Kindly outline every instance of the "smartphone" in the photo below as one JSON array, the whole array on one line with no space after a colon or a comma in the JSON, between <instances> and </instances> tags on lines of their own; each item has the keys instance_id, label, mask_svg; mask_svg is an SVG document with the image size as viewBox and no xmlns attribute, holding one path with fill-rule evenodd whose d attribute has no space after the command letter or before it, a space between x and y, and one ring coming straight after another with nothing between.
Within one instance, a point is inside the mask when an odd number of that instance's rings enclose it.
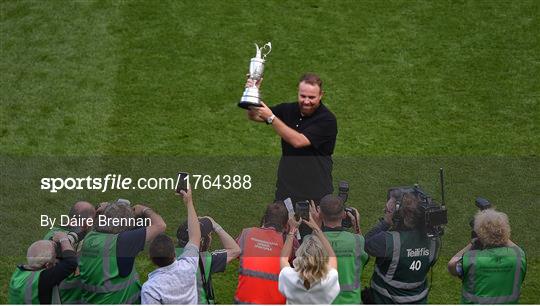
<instances>
[{"instance_id":1,"label":"smartphone","mask_svg":"<svg viewBox=\"0 0 540 306\"><path fill-rule=\"evenodd\" d=\"M309 221L309 201L300 201L295 204L296 212L295 211L296 215L297 216L305 220Z\"/></svg>"},{"instance_id":2,"label":"smartphone","mask_svg":"<svg viewBox=\"0 0 540 306\"><path fill-rule=\"evenodd\" d=\"M289 216L290 217L294 216L294 207L291 198L287 198L283 201L287 209Z\"/></svg>"},{"instance_id":3,"label":"smartphone","mask_svg":"<svg viewBox=\"0 0 540 306\"><path fill-rule=\"evenodd\" d=\"M182 191L187 192L188 188L188 186L189 174L186 172L179 172L177 177L176 192L176 193L180 193L180 191Z\"/></svg>"}]
</instances>

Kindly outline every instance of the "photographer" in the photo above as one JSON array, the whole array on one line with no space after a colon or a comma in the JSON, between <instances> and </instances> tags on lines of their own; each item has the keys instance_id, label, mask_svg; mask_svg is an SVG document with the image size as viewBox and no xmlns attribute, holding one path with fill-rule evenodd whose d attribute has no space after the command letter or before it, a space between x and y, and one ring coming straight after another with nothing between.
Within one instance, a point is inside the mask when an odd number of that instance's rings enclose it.
<instances>
[{"instance_id":1,"label":"photographer","mask_svg":"<svg viewBox=\"0 0 540 306\"><path fill-rule=\"evenodd\" d=\"M362 271L369 258L368 254L364 250L364 238L361 234L358 211L354 208L350 208L346 213L342 198L338 196L329 194L323 197L320 202L319 211L316 210L315 205L311 204L310 210L313 217L318 224L322 224L321 229L330 242L337 257L337 267L339 275L340 292L332 304L357 304L361 302L361 281ZM349 220L352 228L354 228L355 234L349 232L347 228L343 226L345 220Z\"/></svg>"},{"instance_id":2,"label":"photographer","mask_svg":"<svg viewBox=\"0 0 540 306\"><path fill-rule=\"evenodd\" d=\"M371 293L374 304L396 304L427 303L428 289L426 276L430 268L436 262L440 239L428 238L422 223L422 215L419 207L420 199L415 193L405 193L397 197L391 196L386 204L384 217L366 236L366 250L369 255L376 257L375 268L371 281L371 289L365 293Z\"/></svg>"},{"instance_id":3,"label":"photographer","mask_svg":"<svg viewBox=\"0 0 540 306\"><path fill-rule=\"evenodd\" d=\"M66 233L58 232L53 235L52 240L40 240L35 242L28 248L27 255L27 264L18 266L11 278L9 285L9 293L8 304L59 304L61 301L56 287L66 278L76 270L77 266L76 254ZM56 248L60 248L60 253L57 259Z\"/></svg>"},{"instance_id":4,"label":"photographer","mask_svg":"<svg viewBox=\"0 0 540 306\"><path fill-rule=\"evenodd\" d=\"M77 248L83 245L81 243L87 233L92 229L91 223L93 224L96 212L96 210L92 204L88 202L84 201L77 201L70 209L68 215L72 220L76 220L77 226L54 227L45 235L43 239L46 240L51 239L54 234L59 231L64 232L70 236L71 236L72 243L76 252L81 251Z\"/></svg>"},{"instance_id":5,"label":"photographer","mask_svg":"<svg viewBox=\"0 0 540 306\"><path fill-rule=\"evenodd\" d=\"M91 203L84 201L77 201L71 208L68 216L77 221L78 226L54 227L44 236L43 240L49 240L58 232L62 232L66 233L77 255L77 262L84 238L91 229L95 216L96 210ZM82 290L79 284L79 271L77 267L74 273L65 278L58 287L62 304L77 304L82 302Z\"/></svg>"},{"instance_id":6,"label":"photographer","mask_svg":"<svg viewBox=\"0 0 540 306\"><path fill-rule=\"evenodd\" d=\"M497 304L518 303L519 299L521 286L526 274L526 256L522 249L510 240L510 227L507 215L492 209L486 209L477 213L474 220L474 231L477 237L475 243L470 243L450 260L448 264L448 269L451 275L462 278L462 304Z\"/></svg>"},{"instance_id":7,"label":"photographer","mask_svg":"<svg viewBox=\"0 0 540 306\"><path fill-rule=\"evenodd\" d=\"M212 274L224 272L228 264L239 256L241 251L235 240L212 218L208 216L199 217L199 222L201 235L200 244L200 260L198 261L197 280L198 304L214 304L214 299L212 279ZM182 253L188 242L191 233L188 229L188 222L186 221L179 226L176 236L178 240L178 246L176 249L176 254L178 257ZM219 238L224 249L214 251L210 252L209 249L212 242L212 233L215 233Z\"/></svg>"},{"instance_id":8,"label":"photographer","mask_svg":"<svg viewBox=\"0 0 540 306\"><path fill-rule=\"evenodd\" d=\"M129 224L117 225L107 223L97 226L87 234L84 240L81 252L79 265L81 282L83 291L83 301L90 304L114 304L139 303L141 286L138 274L134 265L137 254L144 250L145 244L151 242L156 236L165 231L166 225L162 218L150 208L142 205L131 207L128 200L119 200L111 203L102 203L95 213L97 218L101 215L108 219L127 220L138 218L150 219L150 226L135 228Z\"/></svg>"}]
</instances>

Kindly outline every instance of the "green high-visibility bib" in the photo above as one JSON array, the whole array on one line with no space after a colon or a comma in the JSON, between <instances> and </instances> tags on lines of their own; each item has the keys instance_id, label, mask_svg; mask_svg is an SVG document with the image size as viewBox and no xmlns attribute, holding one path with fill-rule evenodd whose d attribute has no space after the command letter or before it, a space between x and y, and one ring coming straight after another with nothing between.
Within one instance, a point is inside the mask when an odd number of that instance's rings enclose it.
<instances>
[{"instance_id":1,"label":"green high-visibility bib","mask_svg":"<svg viewBox=\"0 0 540 306\"><path fill-rule=\"evenodd\" d=\"M23 270L18 267L12 276L9 285L8 300L8 304L40 304L38 293L38 284L40 273L44 270L34 271L29 271Z\"/></svg>"},{"instance_id":2,"label":"green high-visibility bib","mask_svg":"<svg viewBox=\"0 0 540 306\"><path fill-rule=\"evenodd\" d=\"M363 236L344 231L325 231L324 233L328 239L337 257L337 266L340 288L340 292L332 304L361 304L361 278L363 267L369 257L364 250L364 245L365 241Z\"/></svg>"},{"instance_id":3,"label":"green high-visibility bib","mask_svg":"<svg viewBox=\"0 0 540 306\"><path fill-rule=\"evenodd\" d=\"M80 282L82 290L82 295L84 302L92 304L131 304L140 303L140 296L141 286L135 266L127 277L120 277L117 262L116 251L118 235L102 233L91 231L85 238L83 244L79 262L80 276Z\"/></svg>"},{"instance_id":4,"label":"green high-visibility bib","mask_svg":"<svg viewBox=\"0 0 540 306\"><path fill-rule=\"evenodd\" d=\"M463 268L462 298L461 303L466 304L497 304L518 303L520 294L520 289L526 273L526 259L525 254L521 248L516 247L502 247L479 250L473 250L465 253L462 260Z\"/></svg>"},{"instance_id":5,"label":"green high-visibility bib","mask_svg":"<svg viewBox=\"0 0 540 306\"><path fill-rule=\"evenodd\" d=\"M376 304L400 303L427 303L428 290L426 276L430 268L437 259L437 252L439 240L434 238L428 238L424 232L416 230L409 231L392 231L386 232L386 253L392 256L388 258L377 258L374 272L372 277L371 284L374 300Z\"/></svg>"}]
</instances>

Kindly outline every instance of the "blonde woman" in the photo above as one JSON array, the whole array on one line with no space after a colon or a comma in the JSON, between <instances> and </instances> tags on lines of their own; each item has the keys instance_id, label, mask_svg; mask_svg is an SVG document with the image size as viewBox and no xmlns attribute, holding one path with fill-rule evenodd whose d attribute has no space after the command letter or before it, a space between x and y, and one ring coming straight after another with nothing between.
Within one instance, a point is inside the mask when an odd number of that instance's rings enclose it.
<instances>
[{"instance_id":1,"label":"blonde woman","mask_svg":"<svg viewBox=\"0 0 540 306\"><path fill-rule=\"evenodd\" d=\"M296 252L296 257L293 262L294 268L289 265L289 258L291 254L293 239L296 234L300 223L293 218L289 219L289 231L281 253L280 264L281 268L278 285L279 291L287 298L287 304L331 304L340 291L337 268L337 262L335 254L330 244L318 225L314 221L310 213L310 221L301 220L313 230L312 235L306 236L301 245Z\"/></svg>"}]
</instances>

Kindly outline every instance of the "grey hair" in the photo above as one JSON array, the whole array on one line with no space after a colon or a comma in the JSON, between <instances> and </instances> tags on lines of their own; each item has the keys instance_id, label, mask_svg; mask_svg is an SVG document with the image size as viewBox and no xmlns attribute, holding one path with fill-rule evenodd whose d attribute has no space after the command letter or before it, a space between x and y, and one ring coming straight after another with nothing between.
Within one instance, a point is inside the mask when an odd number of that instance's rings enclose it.
<instances>
[{"instance_id":1,"label":"grey hair","mask_svg":"<svg viewBox=\"0 0 540 306\"><path fill-rule=\"evenodd\" d=\"M489 209L480 211L475 215L474 226L474 230L483 245L487 247L506 245L510 239L510 235L511 231L509 223L508 216L504 213L496 211L493 209Z\"/></svg>"},{"instance_id":2,"label":"grey hair","mask_svg":"<svg viewBox=\"0 0 540 306\"><path fill-rule=\"evenodd\" d=\"M134 218L134 213L131 207L128 203L124 202L113 202L108 204L106 208L104 209L103 214L107 219L112 218L124 219ZM116 226L112 225L107 225L99 226L99 221L95 227L95 229L97 232L113 234L117 234L132 229L133 227L129 225L120 225Z\"/></svg>"},{"instance_id":3,"label":"grey hair","mask_svg":"<svg viewBox=\"0 0 540 306\"><path fill-rule=\"evenodd\" d=\"M47 263L54 263L56 259L56 255L54 247L52 241L46 240L40 240L35 242L28 248L27 253L27 262L28 266L31 270L35 270L43 268Z\"/></svg>"}]
</instances>

